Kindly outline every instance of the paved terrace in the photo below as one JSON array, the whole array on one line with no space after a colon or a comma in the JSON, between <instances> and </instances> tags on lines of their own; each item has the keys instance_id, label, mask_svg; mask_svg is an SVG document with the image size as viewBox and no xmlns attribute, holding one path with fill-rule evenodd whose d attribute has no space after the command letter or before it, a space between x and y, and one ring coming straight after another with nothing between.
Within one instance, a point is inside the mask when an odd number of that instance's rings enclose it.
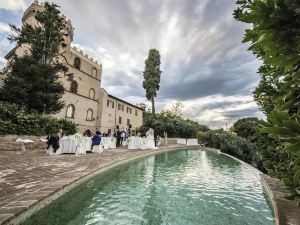
<instances>
[{"instance_id":1,"label":"paved terrace","mask_svg":"<svg viewBox=\"0 0 300 225\"><path fill-rule=\"evenodd\" d=\"M100 154L90 154L77 156L72 154L52 156L48 156L43 150L38 150L22 152L18 151L0 151L0 224L3 224L35 204L69 184L91 173L114 163L151 152L156 150L139 150L117 149L109 149ZM178 148L178 145L169 145L168 148Z\"/></svg>"}]
</instances>

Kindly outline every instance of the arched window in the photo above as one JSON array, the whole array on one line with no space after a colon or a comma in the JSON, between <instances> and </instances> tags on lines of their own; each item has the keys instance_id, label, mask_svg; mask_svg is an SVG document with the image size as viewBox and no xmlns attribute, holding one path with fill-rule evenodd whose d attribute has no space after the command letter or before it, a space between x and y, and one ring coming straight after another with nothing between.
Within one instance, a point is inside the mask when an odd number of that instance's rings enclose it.
<instances>
[{"instance_id":1,"label":"arched window","mask_svg":"<svg viewBox=\"0 0 300 225\"><path fill-rule=\"evenodd\" d=\"M76 69L80 69L81 67L81 61L77 56L74 61L74 66Z\"/></svg>"},{"instance_id":2,"label":"arched window","mask_svg":"<svg viewBox=\"0 0 300 225\"><path fill-rule=\"evenodd\" d=\"M66 115L67 118L74 118L75 108L73 104L71 104L67 106Z\"/></svg>"},{"instance_id":3,"label":"arched window","mask_svg":"<svg viewBox=\"0 0 300 225\"><path fill-rule=\"evenodd\" d=\"M95 99L95 91L92 87L89 92L89 98L94 99Z\"/></svg>"},{"instance_id":4,"label":"arched window","mask_svg":"<svg viewBox=\"0 0 300 225\"><path fill-rule=\"evenodd\" d=\"M92 73L90 74L94 77L97 77L97 69L96 68L92 68Z\"/></svg>"},{"instance_id":5,"label":"arched window","mask_svg":"<svg viewBox=\"0 0 300 225\"><path fill-rule=\"evenodd\" d=\"M70 91L73 93L77 93L78 85L78 83L77 82L73 80L71 83L71 86Z\"/></svg>"},{"instance_id":6,"label":"arched window","mask_svg":"<svg viewBox=\"0 0 300 225\"><path fill-rule=\"evenodd\" d=\"M92 109L88 109L87 112L86 120L88 121L92 121L93 119L93 110Z\"/></svg>"}]
</instances>

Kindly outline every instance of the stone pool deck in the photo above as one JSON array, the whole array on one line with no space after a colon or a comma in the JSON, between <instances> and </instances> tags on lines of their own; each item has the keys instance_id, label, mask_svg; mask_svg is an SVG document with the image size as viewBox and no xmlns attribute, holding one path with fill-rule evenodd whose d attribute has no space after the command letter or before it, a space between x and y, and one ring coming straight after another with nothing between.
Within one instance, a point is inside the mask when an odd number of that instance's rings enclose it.
<instances>
[{"instance_id":1,"label":"stone pool deck","mask_svg":"<svg viewBox=\"0 0 300 225\"><path fill-rule=\"evenodd\" d=\"M76 156L71 154L54 156L49 156L42 150L38 150L22 152L16 151L0 151L0 225L5 224L14 224L19 216L24 214L29 208L31 209L42 203L47 197L52 196L80 180L84 177L87 177L96 171L107 168L114 164L120 163L120 162L156 152L181 148L186 148L186 146L174 145L170 145L166 148L165 146L158 150L141 150L113 149L107 150L100 154L91 154ZM282 187L281 183L277 180L264 175L262 175L262 181L272 199L277 219L276 224L281 225L300 225L300 207L297 207L295 202L285 199L284 195L289 191Z\"/></svg>"},{"instance_id":2,"label":"stone pool deck","mask_svg":"<svg viewBox=\"0 0 300 225\"><path fill-rule=\"evenodd\" d=\"M261 174L262 183L271 199L274 209L275 216L277 220L276 223L278 225L300 225L300 206L297 206L297 205L296 201L289 200L285 197L288 196L290 192L288 188L283 186L283 184L277 179L272 178L264 174Z\"/></svg>"}]
</instances>

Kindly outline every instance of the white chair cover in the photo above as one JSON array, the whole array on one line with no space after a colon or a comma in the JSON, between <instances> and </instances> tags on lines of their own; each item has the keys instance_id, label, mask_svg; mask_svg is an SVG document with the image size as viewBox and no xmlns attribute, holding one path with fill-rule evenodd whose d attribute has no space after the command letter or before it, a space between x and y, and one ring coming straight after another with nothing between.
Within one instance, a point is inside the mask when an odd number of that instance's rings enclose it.
<instances>
[{"instance_id":1,"label":"white chair cover","mask_svg":"<svg viewBox=\"0 0 300 225\"><path fill-rule=\"evenodd\" d=\"M186 139L184 139L180 138L182 139L177 139L177 144L179 144L186 145L187 143Z\"/></svg>"},{"instance_id":2,"label":"white chair cover","mask_svg":"<svg viewBox=\"0 0 300 225\"><path fill-rule=\"evenodd\" d=\"M198 139L187 139L187 145L190 146L198 146L199 144L198 143Z\"/></svg>"},{"instance_id":3,"label":"white chair cover","mask_svg":"<svg viewBox=\"0 0 300 225\"><path fill-rule=\"evenodd\" d=\"M92 149L93 154L94 153L98 153L99 154L103 152L103 150L102 145L94 145Z\"/></svg>"}]
</instances>

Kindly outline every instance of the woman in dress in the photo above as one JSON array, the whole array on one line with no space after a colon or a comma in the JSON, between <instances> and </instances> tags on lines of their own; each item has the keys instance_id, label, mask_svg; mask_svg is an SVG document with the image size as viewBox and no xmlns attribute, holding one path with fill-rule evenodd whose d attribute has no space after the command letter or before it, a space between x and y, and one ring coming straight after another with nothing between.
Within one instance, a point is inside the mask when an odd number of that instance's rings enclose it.
<instances>
[{"instance_id":1,"label":"woman in dress","mask_svg":"<svg viewBox=\"0 0 300 225\"><path fill-rule=\"evenodd\" d=\"M164 144L167 145L168 145L168 141L167 132L165 130L163 134L164 136Z\"/></svg>"}]
</instances>

